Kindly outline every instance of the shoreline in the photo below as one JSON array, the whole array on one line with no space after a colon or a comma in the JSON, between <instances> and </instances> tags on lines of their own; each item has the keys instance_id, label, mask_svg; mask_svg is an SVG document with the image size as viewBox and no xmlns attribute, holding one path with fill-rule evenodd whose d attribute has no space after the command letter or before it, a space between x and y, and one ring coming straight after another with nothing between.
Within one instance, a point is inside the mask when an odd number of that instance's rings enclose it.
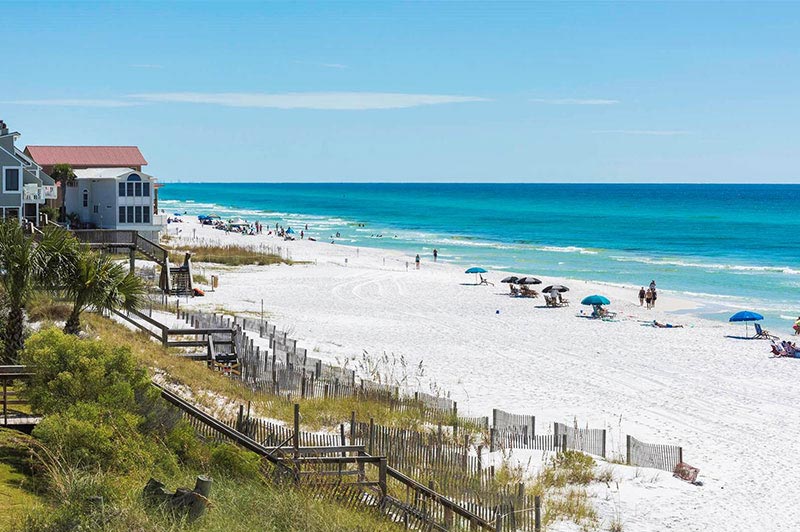
<instances>
[{"instance_id":1,"label":"shoreline","mask_svg":"<svg viewBox=\"0 0 800 532\"><path fill-rule=\"evenodd\" d=\"M515 241L494 241L479 237L456 236L445 233L424 231L420 232L398 228L383 227L383 238L370 238L369 233L381 234L382 222L370 222L368 227L359 227L358 217L349 217L344 214L331 216L293 213L277 208L272 211L224 206L208 201L167 199L162 202L167 212L189 210L191 219L198 212L218 211L226 217L280 221L286 226L301 227L307 222L311 227L309 233L321 242L329 242L329 236L341 229L342 237L336 240L337 245L414 255L416 251L429 253L436 247L440 252L440 260L467 267L475 264L466 262L465 257L474 256L477 265L511 274L520 271L533 275L551 269L554 277L614 287L633 287L632 279L639 278L647 284L653 275L661 286L660 293L686 301L685 306L699 317L724 322L727 316L743 309L755 309L765 315L765 327L776 329L790 329L796 304L791 300L751 290L760 280L762 272L772 278L786 271L786 267L739 263L728 266L716 263L723 259L692 257L644 257L637 254L626 256L624 250L584 248L580 246L532 244L529 255L526 246ZM743 293L723 287L748 287ZM594 268L603 272L596 277L590 275ZM610 273L619 279L602 279ZM721 285L729 276L731 284ZM795 283L790 278L782 282ZM713 281L704 285L705 278ZM530 261L530 267L523 266Z\"/></svg>"}]
</instances>

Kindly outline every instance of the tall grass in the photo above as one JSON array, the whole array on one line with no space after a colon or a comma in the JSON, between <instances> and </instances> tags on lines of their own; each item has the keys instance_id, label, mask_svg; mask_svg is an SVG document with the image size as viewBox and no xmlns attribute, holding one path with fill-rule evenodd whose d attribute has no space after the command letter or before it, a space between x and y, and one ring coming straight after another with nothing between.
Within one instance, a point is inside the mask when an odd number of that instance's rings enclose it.
<instances>
[{"instance_id":1,"label":"tall grass","mask_svg":"<svg viewBox=\"0 0 800 532\"><path fill-rule=\"evenodd\" d=\"M190 252L194 262L204 262L234 266L253 265L294 264L292 260L284 258L280 254L230 245L221 246L203 245L199 246L181 246L170 250L170 263L178 264L183 262L185 252Z\"/></svg>"}]
</instances>

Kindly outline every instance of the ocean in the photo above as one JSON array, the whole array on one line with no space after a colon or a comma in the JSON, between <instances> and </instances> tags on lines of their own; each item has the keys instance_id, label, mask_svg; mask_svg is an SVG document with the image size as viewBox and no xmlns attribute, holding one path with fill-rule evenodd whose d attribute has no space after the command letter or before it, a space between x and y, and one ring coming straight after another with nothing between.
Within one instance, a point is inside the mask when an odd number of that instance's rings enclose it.
<instances>
[{"instance_id":1,"label":"ocean","mask_svg":"<svg viewBox=\"0 0 800 532\"><path fill-rule=\"evenodd\" d=\"M655 279L660 290L674 292L703 303L701 315L723 320L736 309L753 309L767 316L766 325L784 330L800 313L800 185L448 184L363 184L169 183L159 190L159 205L169 213L216 213L225 218L240 217L272 226L276 223L299 230L308 223L310 236L347 245L392 248L429 258L435 247L441 259L468 266L478 265L494 272L511 271L629 285L645 286Z\"/></svg>"}]
</instances>

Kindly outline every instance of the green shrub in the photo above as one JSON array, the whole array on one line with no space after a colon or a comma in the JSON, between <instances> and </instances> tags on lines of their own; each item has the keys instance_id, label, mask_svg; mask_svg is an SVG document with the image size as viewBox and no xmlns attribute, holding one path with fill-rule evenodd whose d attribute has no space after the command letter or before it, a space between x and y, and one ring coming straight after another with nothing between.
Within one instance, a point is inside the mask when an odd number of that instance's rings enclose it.
<instances>
[{"instance_id":1,"label":"green shrub","mask_svg":"<svg viewBox=\"0 0 800 532\"><path fill-rule=\"evenodd\" d=\"M260 477L260 457L256 454L227 443L223 443L214 447L211 452L210 462L211 470L216 474L233 478L245 480L252 480Z\"/></svg>"},{"instance_id":2,"label":"green shrub","mask_svg":"<svg viewBox=\"0 0 800 532\"><path fill-rule=\"evenodd\" d=\"M193 427L187 421L180 421L166 435L165 442L167 447L177 458L184 465L197 467L207 465L210 459L208 448L201 443L198 438Z\"/></svg>"},{"instance_id":3,"label":"green shrub","mask_svg":"<svg viewBox=\"0 0 800 532\"><path fill-rule=\"evenodd\" d=\"M156 393L151 387L146 372L140 368L128 347L115 346L96 340L83 340L54 329L49 329L35 334L28 339L20 362L36 368L36 373L24 390L34 410L42 414L49 414L63 411L80 402L91 402L114 409L137 411L137 396L142 397Z\"/></svg>"}]
</instances>

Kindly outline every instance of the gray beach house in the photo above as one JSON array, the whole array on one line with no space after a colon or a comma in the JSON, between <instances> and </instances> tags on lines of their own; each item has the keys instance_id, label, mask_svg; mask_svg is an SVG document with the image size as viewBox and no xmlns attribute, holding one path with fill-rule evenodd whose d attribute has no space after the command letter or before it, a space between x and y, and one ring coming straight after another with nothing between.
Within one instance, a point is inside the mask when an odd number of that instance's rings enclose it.
<instances>
[{"instance_id":1,"label":"gray beach house","mask_svg":"<svg viewBox=\"0 0 800 532\"><path fill-rule=\"evenodd\" d=\"M0 216L4 219L10 219L26 220L38 226L42 223L39 214L39 210L46 200L57 198L57 189L55 181L29 156L15 146L16 139L21 135L17 132L12 132L4 122L0 119L0 177L2 181L0 191Z\"/></svg>"}]
</instances>

